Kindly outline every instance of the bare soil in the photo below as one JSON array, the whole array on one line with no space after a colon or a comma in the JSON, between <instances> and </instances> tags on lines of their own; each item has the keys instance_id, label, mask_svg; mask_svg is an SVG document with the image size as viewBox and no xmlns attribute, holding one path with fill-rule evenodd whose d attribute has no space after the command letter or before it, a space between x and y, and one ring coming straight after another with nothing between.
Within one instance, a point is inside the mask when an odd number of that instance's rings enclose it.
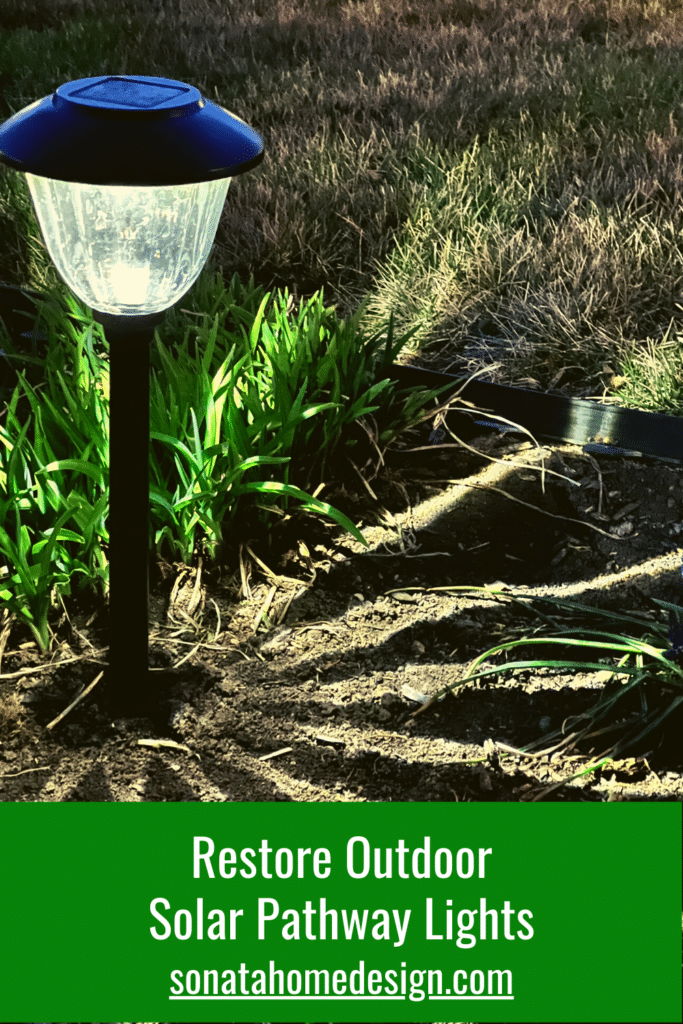
<instances>
[{"instance_id":1,"label":"bare soil","mask_svg":"<svg viewBox=\"0 0 683 1024\"><path fill-rule=\"evenodd\" d=\"M544 449L546 467L570 479L546 474L543 488L539 469L513 467L514 460L535 458L533 447L495 434L474 442L477 454L461 447L429 446L426 432L407 449L386 455L386 465L365 485L356 476L330 485L323 497L365 525L368 550L315 519L291 516L268 549L249 544L233 574L165 567L152 584L150 662L155 693L139 718L111 719L98 686L54 727L47 727L100 672L106 660L106 610L72 605L54 626L58 642L49 657L40 656L28 635L12 632L0 668L0 799L15 801L166 801L317 800L370 801L682 800L683 788L682 720L676 712L629 757L561 786L610 745L609 732L568 753L533 757L511 753L499 744L518 749L592 708L604 689L604 674L525 671L468 684L425 709L422 701L462 675L468 663L516 626L531 622L526 611L510 602L452 588L503 582L532 594L571 594L587 604L648 612L648 596L673 601L683 598L677 537L683 528L683 467L661 462L589 456L578 448ZM643 699L662 699L653 689Z\"/></svg>"}]
</instances>

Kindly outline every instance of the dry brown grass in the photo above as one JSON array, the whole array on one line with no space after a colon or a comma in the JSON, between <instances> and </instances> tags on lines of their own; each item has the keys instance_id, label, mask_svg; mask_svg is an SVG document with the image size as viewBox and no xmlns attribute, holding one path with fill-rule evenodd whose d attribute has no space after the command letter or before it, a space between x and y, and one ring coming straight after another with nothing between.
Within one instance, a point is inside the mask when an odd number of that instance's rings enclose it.
<instances>
[{"instance_id":1,"label":"dry brown grass","mask_svg":"<svg viewBox=\"0 0 683 1024\"><path fill-rule=\"evenodd\" d=\"M14 693L0 696L0 739L4 739L12 735L18 729L21 717L22 709L18 696Z\"/></svg>"},{"instance_id":2,"label":"dry brown grass","mask_svg":"<svg viewBox=\"0 0 683 1024\"><path fill-rule=\"evenodd\" d=\"M422 320L422 355L434 364L473 369L486 363L494 379L528 379L599 394L623 358L677 330L683 275L680 199L683 188L683 6L676 0L586 0L400 0L396 3L270 0L162 0L144 5L128 0L4 0L0 24L14 31L13 57L0 58L2 101L8 114L68 78L105 73L154 74L193 81L206 95L248 120L264 136L267 158L259 169L234 182L214 253L227 275L237 271L269 287L287 285L297 298L325 287L325 297L347 315L370 292L370 316L382 320L395 307L400 327ZM34 252L0 262L0 275L10 280L19 268L36 275L42 257ZM38 41L25 30L41 31L41 66L23 57ZM0 240L10 231L0 212Z\"/></svg>"}]
</instances>

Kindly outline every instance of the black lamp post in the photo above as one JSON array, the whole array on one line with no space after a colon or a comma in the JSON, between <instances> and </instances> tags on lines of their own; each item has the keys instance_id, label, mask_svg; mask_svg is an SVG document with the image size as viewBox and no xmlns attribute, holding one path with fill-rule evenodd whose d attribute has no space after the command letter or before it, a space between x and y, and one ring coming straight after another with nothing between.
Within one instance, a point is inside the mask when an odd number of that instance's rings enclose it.
<instances>
[{"instance_id":1,"label":"black lamp post","mask_svg":"<svg viewBox=\"0 0 683 1024\"><path fill-rule=\"evenodd\" d=\"M0 161L25 174L46 247L62 279L87 306L105 330L110 350L110 449L109 571L110 631L108 683L111 709L124 713L134 711L149 691L148 654L149 351L155 328L163 319L164 312L182 298L198 278L211 250L231 177L257 166L263 158L263 143L258 134L236 116L203 98L196 88L176 80L139 76L102 76L65 83L51 95L24 108L0 126Z\"/></svg>"}]
</instances>

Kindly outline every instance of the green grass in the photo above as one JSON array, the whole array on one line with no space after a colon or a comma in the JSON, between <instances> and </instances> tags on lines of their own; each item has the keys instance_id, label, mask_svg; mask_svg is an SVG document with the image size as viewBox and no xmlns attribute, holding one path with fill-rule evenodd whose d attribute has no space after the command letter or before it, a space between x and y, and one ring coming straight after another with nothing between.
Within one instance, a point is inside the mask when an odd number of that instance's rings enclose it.
<instances>
[{"instance_id":1,"label":"green grass","mask_svg":"<svg viewBox=\"0 0 683 1024\"><path fill-rule=\"evenodd\" d=\"M671 655L670 628L681 621L683 606L647 597L651 611L645 615L585 605L572 599L532 596L514 588L496 585L485 587L444 587L439 590L484 595L500 603L517 605L522 621L506 628L506 638L471 661L458 679L432 696L416 715L466 684L485 679L492 681L519 672L555 674L599 672L605 684L594 706L578 716L567 718L559 729L550 732L521 749L527 752L563 754L581 747L589 747L593 762L584 773L598 769L634 750L641 754L650 742L658 743L657 733L665 720L683 705L683 667Z\"/></svg>"},{"instance_id":2,"label":"green grass","mask_svg":"<svg viewBox=\"0 0 683 1024\"><path fill-rule=\"evenodd\" d=\"M435 393L419 390L397 392L384 373L407 339L394 336L392 321L371 335L364 329L362 308L348 321L341 321L320 293L294 307L287 292L273 295L251 281L245 287L235 274L229 286L210 264L192 290L157 330L151 353L150 539L157 559L229 564L236 545L250 537L268 535L271 521L294 509L328 517L365 544L357 525L321 498L331 461L353 457L363 438L382 450L398 433L412 425ZM104 597L108 583L109 431L109 366L106 336L63 285L53 289L39 316L48 333L47 363L38 380L30 380L29 366L6 336L2 347L18 368L18 380L0 417L0 598L15 619L27 625L43 651L50 649L49 611L63 596L87 589Z\"/></svg>"}]
</instances>

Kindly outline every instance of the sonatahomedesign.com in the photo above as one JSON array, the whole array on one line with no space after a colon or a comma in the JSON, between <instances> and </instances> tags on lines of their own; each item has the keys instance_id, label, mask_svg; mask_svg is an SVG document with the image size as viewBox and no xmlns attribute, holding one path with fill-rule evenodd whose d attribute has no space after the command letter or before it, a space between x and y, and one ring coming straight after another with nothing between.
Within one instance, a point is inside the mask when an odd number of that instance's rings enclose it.
<instances>
[{"instance_id":1,"label":"sonatahomedesign.com","mask_svg":"<svg viewBox=\"0 0 683 1024\"><path fill-rule=\"evenodd\" d=\"M514 1000L512 973L509 969L464 969L455 967L452 971L437 969L409 969L405 961L397 969L380 970L368 968L362 959L353 970L317 968L282 970L271 960L267 968L249 967L243 962L233 969L171 970L169 1000L277 1000L393 1001L452 1000Z\"/></svg>"}]
</instances>

